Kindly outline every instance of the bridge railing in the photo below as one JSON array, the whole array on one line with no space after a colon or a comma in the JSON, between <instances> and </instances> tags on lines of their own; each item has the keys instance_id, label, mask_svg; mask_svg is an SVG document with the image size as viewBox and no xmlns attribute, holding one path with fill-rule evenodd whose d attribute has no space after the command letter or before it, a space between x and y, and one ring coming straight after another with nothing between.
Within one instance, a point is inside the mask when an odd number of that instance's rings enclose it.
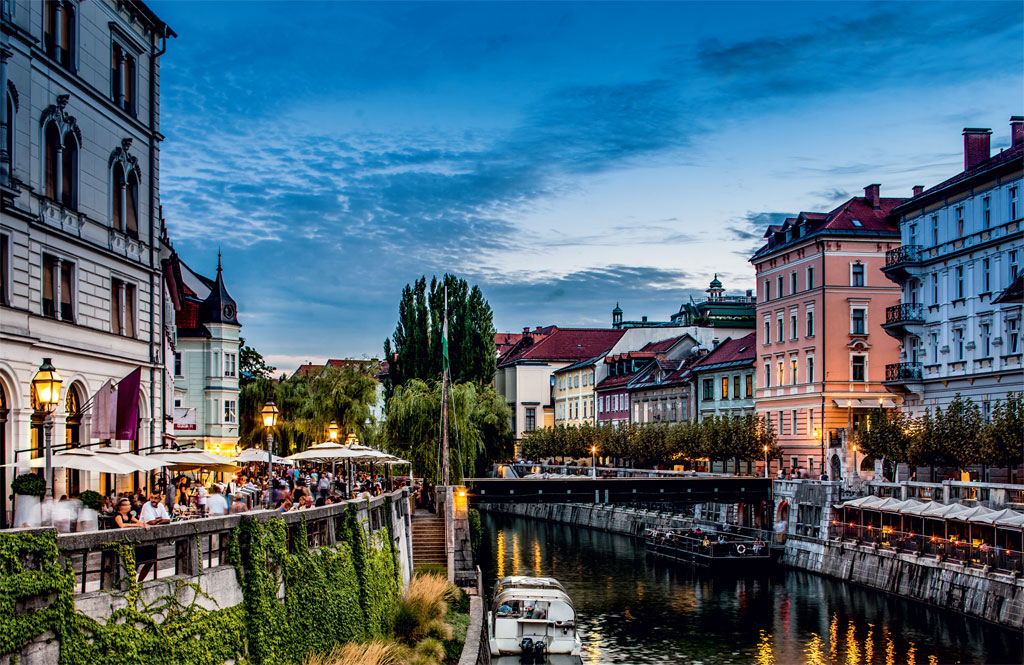
<instances>
[{"instance_id":1,"label":"bridge railing","mask_svg":"<svg viewBox=\"0 0 1024 665\"><path fill-rule=\"evenodd\" d=\"M713 473L705 472L613 467L597 466L597 477L606 478L681 477L738 477L734 473ZM514 468L519 477L524 477L531 474L542 474L547 473L554 476L562 475L567 476L589 476L593 474L594 467L573 465L549 464L527 462L506 465Z\"/></svg>"}]
</instances>

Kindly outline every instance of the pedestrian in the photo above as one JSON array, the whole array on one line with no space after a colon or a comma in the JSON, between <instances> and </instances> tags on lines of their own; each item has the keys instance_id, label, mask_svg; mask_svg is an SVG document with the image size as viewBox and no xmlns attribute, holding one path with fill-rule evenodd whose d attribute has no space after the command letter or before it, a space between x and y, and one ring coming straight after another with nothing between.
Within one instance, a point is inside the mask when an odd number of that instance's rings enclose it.
<instances>
[{"instance_id":1,"label":"pedestrian","mask_svg":"<svg viewBox=\"0 0 1024 665\"><path fill-rule=\"evenodd\" d=\"M222 492L220 485L212 484L212 494L209 499L208 506L210 516L223 516L228 514L229 510L229 505L227 499Z\"/></svg>"},{"instance_id":2,"label":"pedestrian","mask_svg":"<svg viewBox=\"0 0 1024 665\"><path fill-rule=\"evenodd\" d=\"M206 487L200 483L196 491L196 504L201 517L205 517L207 508L207 501L208 493Z\"/></svg>"},{"instance_id":3,"label":"pedestrian","mask_svg":"<svg viewBox=\"0 0 1024 665\"><path fill-rule=\"evenodd\" d=\"M318 482L318 488L321 499L325 500L330 490L330 480L327 474L322 474Z\"/></svg>"},{"instance_id":4,"label":"pedestrian","mask_svg":"<svg viewBox=\"0 0 1024 665\"><path fill-rule=\"evenodd\" d=\"M248 511L242 492L237 492L233 495L230 510L230 514L234 514Z\"/></svg>"}]
</instances>

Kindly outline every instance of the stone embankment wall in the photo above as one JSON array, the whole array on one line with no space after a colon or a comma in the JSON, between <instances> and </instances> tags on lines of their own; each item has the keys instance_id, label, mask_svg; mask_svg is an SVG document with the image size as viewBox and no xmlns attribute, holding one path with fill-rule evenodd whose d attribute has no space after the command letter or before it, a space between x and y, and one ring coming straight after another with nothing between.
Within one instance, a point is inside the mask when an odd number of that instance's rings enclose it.
<instances>
[{"instance_id":1,"label":"stone embankment wall","mask_svg":"<svg viewBox=\"0 0 1024 665\"><path fill-rule=\"evenodd\" d=\"M916 600L1015 629L1024 629L1024 578L914 555L875 549L871 546L829 541L795 532L810 526L797 524L791 512L782 564ZM691 527L693 520L688 517L611 505L589 504L481 504L480 510L550 521L631 536L642 536L646 529L683 531ZM828 533L823 523L815 532Z\"/></svg>"}]
</instances>

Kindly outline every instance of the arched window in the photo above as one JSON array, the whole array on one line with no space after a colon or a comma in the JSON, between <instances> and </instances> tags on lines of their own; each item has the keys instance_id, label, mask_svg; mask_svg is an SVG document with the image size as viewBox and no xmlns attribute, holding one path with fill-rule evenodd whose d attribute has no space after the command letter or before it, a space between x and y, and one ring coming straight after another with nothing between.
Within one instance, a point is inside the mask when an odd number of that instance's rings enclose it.
<instances>
[{"instance_id":1,"label":"arched window","mask_svg":"<svg viewBox=\"0 0 1024 665\"><path fill-rule=\"evenodd\" d=\"M63 148L59 131L54 123L49 123L45 129L45 183L44 192L46 197L57 201L59 189L58 176Z\"/></svg>"},{"instance_id":2,"label":"arched window","mask_svg":"<svg viewBox=\"0 0 1024 665\"><path fill-rule=\"evenodd\" d=\"M124 175L124 170L120 163L115 163L112 176L113 183L113 189L111 198L112 204L111 208L113 228L124 231L124 215L122 212L121 200L123 191L126 185Z\"/></svg>"},{"instance_id":3,"label":"arched window","mask_svg":"<svg viewBox=\"0 0 1024 665\"><path fill-rule=\"evenodd\" d=\"M65 207L73 209L77 208L77 184L78 162L78 142L73 133L69 132L64 135L62 169L62 191L61 202Z\"/></svg>"},{"instance_id":4,"label":"arched window","mask_svg":"<svg viewBox=\"0 0 1024 665\"><path fill-rule=\"evenodd\" d=\"M70 448L78 447L81 441L80 434L81 427L80 398L78 385L73 384L68 388L65 406L65 414L66 430L65 441ZM68 469L66 479L65 492L69 497L81 492L81 472Z\"/></svg>"},{"instance_id":5,"label":"arched window","mask_svg":"<svg viewBox=\"0 0 1024 665\"><path fill-rule=\"evenodd\" d=\"M109 161L111 168L111 218L113 228L118 230L133 238L139 238L139 226L138 222L139 210L139 180L140 172L137 159L129 153L131 139L124 139L121 146L113 151Z\"/></svg>"},{"instance_id":6,"label":"arched window","mask_svg":"<svg viewBox=\"0 0 1024 665\"><path fill-rule=\"evenodd\" d=\"M2 160L2 173L4 177L4 184L10 184L13 175L14 163L14 128L17 106L10 89L5 94L5 112L2 119L2 127L0 127L0 160Z\"/></svg>"}]
</instances>

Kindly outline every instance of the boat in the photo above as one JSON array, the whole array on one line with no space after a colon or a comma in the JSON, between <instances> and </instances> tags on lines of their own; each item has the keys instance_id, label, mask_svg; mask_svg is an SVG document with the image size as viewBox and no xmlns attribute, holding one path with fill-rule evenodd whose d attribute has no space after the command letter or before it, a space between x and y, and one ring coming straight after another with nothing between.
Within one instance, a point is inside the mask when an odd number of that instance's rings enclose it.
<instances>
[{"instance_id":1,"label":"boat","mask_svg":"<svg viewBox=\"0 0 1024 665\"><path fill-rule=\"evenodd\" d=\"M712 531L693 531L682 533L648 528L645 532L645 551L649 554L665 558L713 568L733 568L741 570L759 569L770 565L773 557L769 543L758 538L732 533L720 533Z\"/></svg>"},{"instance_id":2,"label":"boat","mask_svg":"<svg viewBox=\"0 0 1024 665\"><path fill-rule=\"evenodd\" d=\"M576 613L571 600L564 588L555 578L545 577L509 576L501 579L496 585L487 621L489 647L492 656L519 655L525 662L543 662L548 654L580 655L582 643L576 628Z\"/></svg>"}]
</instances>

